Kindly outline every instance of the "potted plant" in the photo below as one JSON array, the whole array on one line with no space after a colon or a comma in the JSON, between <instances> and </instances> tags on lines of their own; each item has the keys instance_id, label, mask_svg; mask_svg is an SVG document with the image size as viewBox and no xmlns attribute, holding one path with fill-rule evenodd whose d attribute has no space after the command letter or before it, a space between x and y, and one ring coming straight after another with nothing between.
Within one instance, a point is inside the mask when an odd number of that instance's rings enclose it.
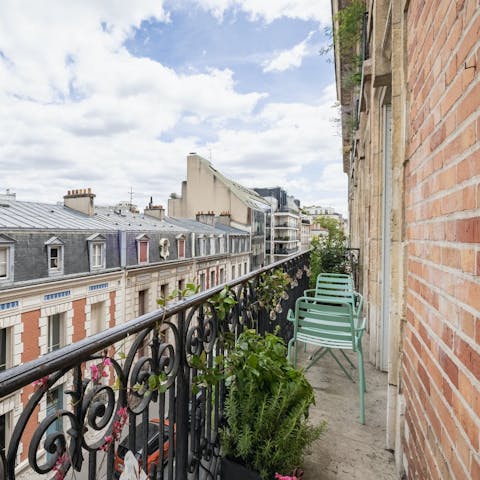
<instances>
[{"instance_id":1,"label":"potted plant","mask_svg":"<svg viewBox=\"0 0 480 480\"><path fill-rule=\"evenodd\" d=\"M228 375L227 382L229 389L226 401L225 412L227 425L222 432L221 443L224 456L222 463L222 478L230 480L272 480L275 474L291 472L301 464L306 447L318 437L324 428L324 424L314 427L308 423L308 408L314 401L313 389L301 371L294 368L287 361L285 343L278 336L271 334L262 337L251 330L246 330L239 337L233 349L226 358Z\"/></svg>"}]
</instances>

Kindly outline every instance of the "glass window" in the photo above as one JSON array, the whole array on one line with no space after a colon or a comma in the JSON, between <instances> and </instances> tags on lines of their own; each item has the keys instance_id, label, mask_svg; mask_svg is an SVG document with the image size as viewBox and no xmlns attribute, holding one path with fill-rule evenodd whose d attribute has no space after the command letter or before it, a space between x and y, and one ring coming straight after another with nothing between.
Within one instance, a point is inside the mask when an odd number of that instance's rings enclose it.
<instances>
[{"instance_id":1,"label":"glass window","mask_svg":"<svg viewBox=\"0 0 480 480\"><path fill-rule=\"evenodd\" d=\"M7 339L7 329L3 328L5 329L0 329L0 371L4 371L7 367L8 352L7 351L8 346Z\"/></svg>"},{"instance_id":2,"label":"glass window","mask_svg":"<svg viewBox=\"0 0 480 480\"><path fill-rule=\"evenodd\" d=\"M8 258L9 248L7 247L0 247L0 278L7 278L8 274Z\"/></svg>"},{"instance_id":3,"label":"glass window","mask_svg":"<svg viewBox=\"0 0 480 480\"><path fill-rule=\"evenodd\" d=\"M92 267L97 268L102 267L103 265L103 260L104 244L102 243L95 243L93 244L92 245Z\"/></svg>"},{"instance_id":4,"label":"glass window","mask_svg":"<svg viewBox=\"0 0 480 480\"><path fill-rule=\"evenodd\" d=\"M90 314L91 324L91 335L103 331L105 328L105 302L101 301L103 302L99 302L91 304L91 310Z\"/></svg>"},{"instance_id":5,"label":"glass window","mask_svg":"<svg viewBox=\"0 0 480 480\"><path fill-rule=\"evenodd\" d=\"M215 279L216 281L216 275L214 270L213 269L210 273L210 288L214 287L216 284Z\"/></svg>"},{"instance_id":6,"label":"glass window","mask_svg":"<svg viewBox=\"0 0 480 480\"><path fill-rule=\"evenodd\" d=\"M60 348L64 345L63 330L63 314L55 314L48 317L48 352L56 350Z\"/></svg>"}]
</instances>

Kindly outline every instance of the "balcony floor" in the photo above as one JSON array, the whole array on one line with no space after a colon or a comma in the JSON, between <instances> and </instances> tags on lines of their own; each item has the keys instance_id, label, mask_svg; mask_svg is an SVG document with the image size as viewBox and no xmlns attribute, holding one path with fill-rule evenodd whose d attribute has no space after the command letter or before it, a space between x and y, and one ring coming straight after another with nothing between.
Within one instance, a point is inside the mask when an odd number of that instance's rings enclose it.
<instances>
[{"instance_id":1,"label":"balcony floor","mask_svg":"<svg viewBox=\"0 0 480 480\"><path fill-rule=\"evenodd\" d=\"M365 370L367 389L365 396L366 416L366 425L359 424L359 406L358 383L353 384L341 371L331 356L327 355L308 370L307 375L315 391L316 405L309 410L312 423L317 424L323 420L327 421L327 429L313 446L311 453L305 459L303 480L392 480L400 478L396 474L393 454L385 449L387 375L377 370L369 363L365 362ZM309 355L314 351L314 347L309 345L305 354L301 345L298 350L300 364L306 364ZM356 355L351 357L356 366ZM364 340L364 346L368 343Z\"/></svg>"}]
</instances>

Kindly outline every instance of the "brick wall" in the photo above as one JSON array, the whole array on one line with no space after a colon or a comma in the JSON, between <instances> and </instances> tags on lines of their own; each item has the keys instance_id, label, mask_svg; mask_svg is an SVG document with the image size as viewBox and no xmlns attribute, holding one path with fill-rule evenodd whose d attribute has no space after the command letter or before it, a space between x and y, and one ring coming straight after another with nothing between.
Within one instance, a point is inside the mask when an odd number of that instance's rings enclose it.
<instances>
[{"instance_id":1,"label":"brick wall","mask_svg":"<svg viewBox=\"0 0 480 480\"><path fill-rule=\"evenodd\" d=\"M29 311L21 315L22 323L24 327L21 337L21 341L23 346L23 350L21 362L24 363L37 359L40 355L40 347L39 345L40 331L39 321L40 317L40 310ZM22 438L22 448L20 448L21 454L20 460L23 461L27 458L28 452L28 446L35 430L38 425L38 418L39 408L37 405L26 426ZM30 397L34 391L34 385L28 385L22 389L21 397L22 405L26 405Z\"/></svg>"},{"instance_id":2,"label":"brick wall","mask_svg":"<svg viewBox=\"0 0 480 480\"><path fill-rule=\"evenodd\" d=\"M480 113L480 10L477 0L427 0L423 2L410 2L406 18L408 42L409 139L405 177L405 215L408 252L407 269L407 320L403 337L402 386L406 404L404 444L408 478L435 479L480 479L479 431L480 421Z\"/></svg>"}]
</instances>

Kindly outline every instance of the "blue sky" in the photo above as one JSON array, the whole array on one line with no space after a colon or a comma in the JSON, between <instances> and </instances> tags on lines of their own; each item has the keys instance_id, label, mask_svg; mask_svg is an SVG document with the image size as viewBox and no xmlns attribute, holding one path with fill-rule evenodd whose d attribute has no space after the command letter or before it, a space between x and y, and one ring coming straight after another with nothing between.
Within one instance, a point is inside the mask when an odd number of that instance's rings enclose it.
<instances>
[{"instance_id":1,"label":"blue sky","mask_svg":"<svg viewBox=\"0 0 480 480\"><path fill-rule=\"evenodd\" d=\"M329 1L291 0L180 0L163 2L159 0L66 2L51 0L47 9L42 1L3 1L0 19L0 99L5 107L0 114L0 191L9 187L19 199L57 202L70 189L92 187L100 204L112 204L127 198L132 187L135 201L143 209L151 195L156 203L165 203L171 192L178 192L186 170L186 155L193 150L211 160L215 167L231 178L249 187L280 185L306 205L322 204L346 213L346 178L341 169L341 142L334 120L337 116L333 65L317 52L330 41L323 32L330 21Z\"/></svg>"}]
</instances>

